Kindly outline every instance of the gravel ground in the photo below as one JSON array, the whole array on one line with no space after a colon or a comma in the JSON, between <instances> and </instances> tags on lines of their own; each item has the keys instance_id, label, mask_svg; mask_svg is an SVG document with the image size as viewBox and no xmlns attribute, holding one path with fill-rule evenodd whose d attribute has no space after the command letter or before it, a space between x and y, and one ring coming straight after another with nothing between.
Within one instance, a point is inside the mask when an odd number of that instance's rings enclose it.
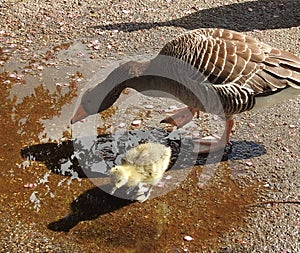
<instances>
[{"instance_id":1,"label":"gravel ground","mask_svg":"<svg viewBox=\"0 0 300 253\"><path fill-rule=\"evenodd\" d=\"M204 27L222 27L245 32L273 46L288 50L299 55L300 39L300 0L246 1L240 0L184 1L161 0L156 1L58 1L0 1L0 52L1 82L4 88L1 97L2 105L0 161L1 174L0 181L0 215L1 219L0 234L1 252L142 252L146 250L155 252L300 252L300 196L299 149L300 143L299 98L262 111L238 115L233 139L250 140L265 146L266 154L246 160L227 161L220 164L207 192L192 188L195 179L189 178L174 191L141 205L136 203L96 219L91 219L80 223L68 233L53 232L45 227L48 223L58 220L69 212L68 206L78 195L94 186L91 182L82 180L69 185L59 176L51 175L48 183L40 185L38 189L24 189L23 185L28 182L35 182L45 175L46 169L43 164L34 163L27 169L20 170L15 164L23 162L19 156L19 150L24 144L40 143L43 138L59 139L68 128L69 119L75 107L76 89L71 85L74 80L79 90L89 81L94 72L114 61L137 55L153 55L170 39L186 30ZM30 197L35 190L45 200L40 205L40 212L34 209ZM27 127L10 119L29 112L32 116ZM222 199L224 207L219 209L208 204L210 200L215 201ZM43 94L50 101L36 101L32 93ZM55 91L58 82L64 91L58 95ZM187 233L195 239L189 242L183 239ZM279 201L275 203L258 204L264 201ZM11 103L20 103L19 107L11 107ZM234 200L238 195L241 201L235 204ZM195 169L195 173L204 170L200 167ZM60 189L56 189L59 182L63 184ZM60 118L55 111L61 111ZM48 91L40 87L49 87ZM220 217L214 211L220 211ZM226 193L235 197L229 198ZM35 114L29 110L36 110Z\"/></svg>"}]
</instances>

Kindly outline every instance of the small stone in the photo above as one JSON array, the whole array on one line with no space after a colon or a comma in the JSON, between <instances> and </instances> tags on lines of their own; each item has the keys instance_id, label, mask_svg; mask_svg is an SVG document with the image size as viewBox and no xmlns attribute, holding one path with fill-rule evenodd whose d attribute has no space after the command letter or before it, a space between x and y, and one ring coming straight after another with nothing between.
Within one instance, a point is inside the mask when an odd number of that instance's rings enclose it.
<instances>
[{"instance_id":1,"label":"small stone","mask_svg":"<svg viewBox=\"0 0 300 253\"><path fill-rule=\"evenodd\" d=\"M8 76L11 78L16 78L17 77L15 73L10 73Z\"/></svg>"},{"instance_id":2,"label":"small stone","mask_svg":"<svg viewBox=\"0 0 300 253\"><path fill-rule=\"evenodd\" d=\"M188 236L184 236L184 240L187 241L192 241L194 239L192 237L187 235Z\"/></svg>"},{"instance_id":3,"label":"small stone","mask_svg":"<svg viewBox=\"0 0 300 253\"><path fill-rule=\"evenodd\" d=\"M283 147L283 151L288 152L290 152L288 148L287 147Z\"/></svg>"},{"instance_id":4,"label":"small stone","mask_svg":"<svg viewBox=\"0 0 300 253\"><path fill-rule=\"evenodd\" d=\"M33 188L37 186L37 184L35 183L28 183L24 185L24 188Z\"/></svg>"},{"instance_id":5,"label":"small stone","mask_svg":"<svg viewBox=\"0 0 300 253\"><path fill-rule=\"evenodd\" d=\"M139 126L141 124L141 120L135 120L133 121L132 121L131 125L134 126Z\"/></svg>"},{"instance_id":6,"label":"small stone","mask_svg":"<svg viewBox=\"0 0 300 253\"><path fill-rule=\"evenodd\" d=\"M175 112L173 111L175 110L165 109L164 112L168 114L171 113Z\"/></svg>"},{"instance_id":7,"label":"small stone","mask_svg":"<svg viewBox=\"0 0 300 253\"><path fill-rule=\"evenodd\" d=\"M152 105L147 105L146 104L145 109L153 109L155 107Z\"/></svg>"},{"instance_id":8,"label":"small stone","mask_svg":"<svg viewBox=\"0 0 300 253\"><path fill-rule=\"evenodd\" d=\"M119 124L118 127L122 128L126 126L126 124L122 122L122 123Z\"/></svg>"},{"instance_id":9,"label":"small stone","mask_svg":"<svg viewBox=\"0 0 300 253\"><path fill-rule=\"evenodd\" d=\"M162 188L166 185L162 182L158 182L158 184L156 186L160 188Z\"/></svg>"},{"instance_id":10,"label":"small stone","mask_svg":"<svg viewBox=\"0 0 300 253\"><path fill-rule=\"evenodd\" d=\"M246 161L246 165L248 166L252 166L254 164L250 161Z\"/></svg>"},{"instance_id":11,"label":"small stone","mask_svg":"<svg viewBox=\"0 0 300 253\"><path fill-rule=\"evenodd\" d=\"M174 105L172 106L171 106L167 109L171 110L175 110L179 108L178 107Z\"/></svg>"}]
</instances>

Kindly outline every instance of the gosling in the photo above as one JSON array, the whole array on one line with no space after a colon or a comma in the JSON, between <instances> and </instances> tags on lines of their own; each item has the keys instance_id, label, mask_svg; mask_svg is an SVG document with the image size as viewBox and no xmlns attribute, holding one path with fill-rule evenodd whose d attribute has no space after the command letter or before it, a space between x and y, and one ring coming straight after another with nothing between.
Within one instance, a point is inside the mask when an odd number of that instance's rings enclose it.
<instances>
[{"instance_id":1,"label":"gosling","mask_svg":"<svg viewBox=\"0 0 300 253\"><path fill-rule=\"evenodd\" d=\"M139 190L136 199L142 202L149 198L152 187L156 185L162 178L164 173L168 168L170 162L171 156L171 149L161 144L157 143L148 142L148 143L141 144L127 151L122 161L122 164L114 167L110 170L110 175L111 183L113 186L112 195L115 191L115 190L123 186L133 188L142 184L146 184L150 185L149 189L146 194L144 198L140 197L145 194Z\"/></svg>"}]
</instances>

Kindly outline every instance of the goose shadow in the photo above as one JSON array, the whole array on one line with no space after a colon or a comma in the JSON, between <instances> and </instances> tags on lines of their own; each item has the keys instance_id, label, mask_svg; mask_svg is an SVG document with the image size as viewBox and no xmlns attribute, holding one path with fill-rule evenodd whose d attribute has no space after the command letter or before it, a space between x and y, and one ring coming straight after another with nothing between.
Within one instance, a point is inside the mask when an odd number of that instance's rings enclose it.
<instances>
[{"instance_id":1,"label":"goose shadow","mask_svg":"<svg viewBox=\"0 0 300 253\"><path fill-rule=\"evenodd\" d=\"M157 27L168 27L172 26L185 28L190 30L200 28L209 28L214 27L234 30L242 32L257 30L262 30L286 28L299 26L300 22L300 0L260 0L256 1L251 1L240 3L236 3L207 9L199 10L194 6L194 12L180 18L167 21L155 22L127 22L114 24L90 26L91 29L112 30L116 30L129 32L144 29L149 29Z\"/></svg>"},{"instance_id":2,"label":"goose shadow","mask_svg":"<svg viewBox=\"0 0 300 253\"><path fill-rule=\"evenodd\" d=\"M196 165L215 164L221 161L236 160L244 160L263 155L266 153L265 147L252 141L242 141L236 140L225 146L224 150L222 150L208 154L197 154L193 153L194 146L192 138L184 137L182 130L177 130L170 132L160 128L153 128L148 130L139 130L123 131L113 134L98 135L96 140L94 136L88 136L78 139L70 140L58 143L46 143L23 147L20 152L22 158L36 161L43 162L49 170L56 174L82 178L97 178L108 177L111 168L121 163L123 156L127 150L142 143L149 142L158 142L167 146L171 147L172 153L169 169L176 170L181 170Z\"/></svg>"},{"instance_id":3,"label":"goose shadow","mask_svg":"<svg viewBox=\"0 0 300 253\"><path fill-rule=\"evenodd\" d=\"M121 161L122 153L123 155L130 146L134 146L146 141L158 141L171 147L172 151L172 155L170 167L173 169L183 169L195 165L203 165L209 163L216 163L220 161L247 159L265 154L266 150L264 146L251 141L233 141L225 147L224 151L215 153L210 155L197 155L196 159L191 162L189 153L192 149L190 139L181 139L181 135L180 131L167 132L162 129L155 129L148 130L135 130L124 132L120 135L102 135L97 137L96 142L91 138L80 140L70 140L58 144L52 143L41 144L25 147L21 149L21 156L26 159L44 162L48 169L55 173L66 176L75 176L83 178L90 177L107 177L109 168ZM79 222L83 221L96 219L100 216L136 202L130 199L120 198L110 194L111 186L108 184L97 187L88 190L79 196L70 204L71 212L62 218L47 225L49 229L55 231L62 231L66 232L76 226ZM96 166L101 168L97 171L91 169ZM178 164L178 153L181 153L181 158ZM125 191L121 188L116 191ZM88 142L90 146L86 146ZM180 151L184 148L184 152ZM116 196L120 193L116 192Z\"/></svg>"}]
</instances>

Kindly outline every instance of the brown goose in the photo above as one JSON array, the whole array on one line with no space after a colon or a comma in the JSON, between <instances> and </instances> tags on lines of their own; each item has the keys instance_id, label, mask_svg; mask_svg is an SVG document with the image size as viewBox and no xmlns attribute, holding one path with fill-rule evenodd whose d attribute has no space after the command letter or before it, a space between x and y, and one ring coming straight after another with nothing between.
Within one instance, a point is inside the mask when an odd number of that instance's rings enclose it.
<instances>
[{"instance_id":1,"label":"brown goose","mask_svg":"<svg viewBox=\"0 0 300 253\"><path fill-rule=\"evenodd\" d=\"M189 106L180 110L174 115L162 121L181 126L189 122L197 111L203 111L222 116L225 120L225 130L221 138L216 142L202 141L200 143L208 146L206 152L223 148L225 144L229 142L229 138L233 125L233 115L239 113L274 104L300 95L300 58L286 51L277 49L260 42L255 39L238 32L221 29L198 29L183 34L167 43L155 58L146 62L129 62L115 69L106 79L91 90L87 91L82 97L81 104L71 121L72 124L88 116L102 111L110 107L119 96L123 89L128 87L141 91L157 90L161 93L148 93L153 96L166 96L176 98Z\"/></svg>"}]
</instances>

